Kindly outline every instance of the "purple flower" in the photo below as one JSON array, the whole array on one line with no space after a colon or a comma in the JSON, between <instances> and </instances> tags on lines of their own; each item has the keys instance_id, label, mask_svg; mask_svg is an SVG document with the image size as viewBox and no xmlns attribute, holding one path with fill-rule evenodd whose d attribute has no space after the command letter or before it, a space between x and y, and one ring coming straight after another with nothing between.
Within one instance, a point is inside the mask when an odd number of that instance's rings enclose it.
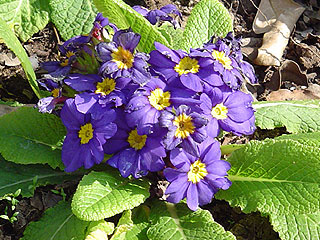
<instances>
[{"instance_id":1,"label":"purple flower","mask_svg":"<svg viewBox=\"0 0 320 240\"><path fill-rule=\"evenodd\" d=\"M66 41L63 45L59 46L59 51L60 51L62 55L67 56L67 54L73 53L77 53L79 51L83 48L85 44L89 43L90 39L90 37L88 36L80 35L71 38Z\"/></svg>"},{"instance_id":2,"label":"purple flower","mask_svg":"<svg viewBox=\"0 0 320 240\"><path fill-rule=\"evenodd\" d=\"M71 74L64 80L65 84L80 92L85 92L76 96L76 100L75 102L78 110L83 113L89 111L90 108L97 102L102 106L112 103L117 107L121 106L125 101L125 95L121 92L121 88L127 84L127 82L120 78L118 79L114 79L110 77L103 78L102 76L94 74L88 74L84 75L80 74Z\"/></svg>"},{"instance_id":3,"label":"purple flower","mask_svg":"<svg viewBox=\"0 0 320 240\"><path fill-rule=\"evenodd\" d=\"M104 18L102 14L103 13L98 13L93 24L93 27L89 35L96 39L100 41L103 41L103 38L107 32L104 28L105 26L109 26L113 28L114 32L118 30L116 26L113 24L109 22L108 18Z\"/></svg>"},{"instance_id":4,"label":"purple flower","mask_svg":"<svg viewBox=\"0 0 320 240\"><path fill-rule=\"evenodd\" d=\"M207 136L205 128L207 124L208 120L196 112L192 112L192 109L188 106L182 105L177 108L171 111L162 111L159 121L161 126L168 128L168 132L164 140L164 144L167 150L171 150L175 148L180 144L185 151L195 156L199 156L198 155L197 143L204 141Z\"/></svg>"},{"instance_id":5,"label":"purple flower","mask_svg":"<svg viewBox=\"0 0 320 240\"><path fill-rule=\"evenodd\" d=\"M52 78L62 79L69 74L70 70L71 70L71 66L74 62L76 58L75 53L70 51L68 51L65 56L63 61L51 61L45 62L41 64L41 67L47 71L49 76Z\"/></svg>"},{"instance_id":6,"label":"purple flower","mask_svg":"<svg viewBox=\"0 0 320 240\"><path fill-rule=\"evenodd\" d=\"M209 120L208 127L207 125L208 136L212 137L216 137L219 133L220 127L225 131L232 132L237 135L241 135L243 134L248 135L252 134L255 130L255 124L254 111L252 107L252 102L253 100L251 96L240 91L222 91L218 88L214 88L206 93L202 93L200 97L201 102L200 106L204 114Z\"/></svg>"},{"instance_id":7,"label":"purple flower","mask_svg":"<svg viewBox=\"0 0 320 240\"><path fill-rule=\"evenodd\" d=\"M41 113L51 113L54 109L56 105L57 104L63 102L67 99L66 97L62 96L62 88L60 83L55 82L50 79L42 79L38 81L40 85L40 86L44 87L47 91L51 92L52 96L46 97L39 100L37 104L37 107Z\"/></svg>"},{"instance_id":8,"label":"purple flower","mask_svg":"<svg viewBox=\"0 0 320 240\"><path fill-rule=\"evenodd\" d=\"M170 183L165 193L170 195L167 199L168 202L177 203L186 198L188 207L194 211L200 206L210 203L215 193L220 189L226 190L231 186L231 182L227 178L227 172L230 168L230 164L226 161L220 160L221 155L219 143L210 139L207 139L197 147L201 157L196 157L187 153L182 149L175 149L171 151L170 156L171 162L177 169L169 168L164 169L164 174L166 178Z\"/></svg>"},{"instance_id":9,"label":"purple flower","mask_svg":"<svg viewBox=\"0 0 320 240\"><path fill-rule=\"evenodd\" d=\"M104 76L110 76L110 75L114 78L119 78L119 77L131 79L133 80L133 82L141 85L144 84L149 80L151 76L149 72L147 62L149 56L144 53L138 53L134 54L134 51L140 40L141 36L135 33L130 29L126 30L120 30L115 33L113 37L113 42L107 43L99 43L96 47L96 49L98 56L103 62L100 68L99 72Z\"/></svg>"},{"instance_id":10,"label":"purple flower","mask_svg":"<svg viewBox=\"0 0 320 240\"><path fill-rule=\"evenodd\" d=\"M139 13L147 19L150 23L154 25L161 21L167 21L173 24L174 28L178 26L178 23L168 14L174 14L178 16L182 19L182 15L181 14L175 5L169 4L161 8L159 9L161 10L153 10L149 11L149 10L141 6L134 6L133 9Z\"/></svg>"},{"instance_id":11,"label":"purple flower","mask_svg":"<svg viewBox=\"0 0 320 240\"><path fill-rule=\"evenodd\" d=\"M162 158L166 156L165 150L161 143L161 140L163 136L163 129L154 129L154 133L141 135L138 133L136 128L131 128L126 124L124 113L121 109L117 109L117 118L116 122L118 129L116 133L104 146L104 150L106 154L115 154L106 162L113 167L118 169L123 177L127 177L131 175L136 178L146 175L150 171L152 172L161 170L165 167Z\"/></svg>"},{"instance_id":12,"label":"purple flower","mask_svg":"<svg viewBox=\"0 0 320 240\"><path fill-rule=\"evenodd\" d=\"M136 91L131 99L127 105L126 110L129 114L126 115L129 126L137 126L138 132L140 134L148 132L154 124L158 123L158 119L162 111L166 109L171 109L171 107L177 107L182 104L192 104L200 102L194 98L195 93L193 91L186 89L170 88L162 81L158 78L152 77L150 81L144 86L140 88Z\"/></svg>"},{"instance_id":13,"label":"purple flower","mask_svg":"<svg viewBox=\"0 0 320 240\"><path fill-rule=\"evenodd\" d=\"M197 92L203 92L203 87L202 82L207 79L199 76L200 70L206 66L202 65L202 60L200 61L201 56L194 57L181 50L172 50L161 44L155 41L155 46L156 50L154 50L150 53L150 57L149 62L151 65L151 70L157 74L163 76L167 81L169 85L177 86L180 82L184 87ZM212 71L210 73L210 81L215 81L222 82L219 76Z\"/></svg>"},{"instance_id":14,"label":"purple flower","mask_svg":"<svg viewBox=\"0 0 320 240\"><path fill-rule=\"evenodd\" d=\"M207 72L211 72L213 71L220 74L221 78L226 85L233 89L239 89L242 83L243 78L241 72L239 65L232 55L232 52L228 45L220 39L216 43L212 44L206 44L203 50L206 51L200 55L208 57L203 65L206 66L201 69L200 75L205 76ZM222 85L212 84L208 81L206 82L212 86L220 86ZM193 54L195 55L200 54L199 52L194 51Z\"/></svg>"},{"instance_id":15,"label":"purple flower","mask_svg":"<svg viewBox=\"0 0 320 240\"><path fill-rule=\"evenodd\" d=\"M229 32L225 38L219 39L222 41L226 43L230 47L231 51L231 55L237 62L241 69L241 71L242 75L246 78L253 84L257 84L259 82L258 81L255 75L253 66L249 63L243 60L243 55L241 51L240 44L240 42L241 38L236 38L234 37L232 32Z\"/></svg>"},{"instance_id":16,"label":"purple flower","mask_svg":"<svg viewBox=\"0 0 320 240\"><path fill-rule=\"evenodd\" d=\"M116 116L114 110L105 108L103 114L100 114L101 118L92 119L91 114L81 113L77 110L73 99L67 99L61 111L61 118L63 123L67 129L67 134L62 147L62 160L65 166L65 171L70 172L74 171L83 166L87 169L92 167L95 164L100 164L104 157L103 144L117 132L117 126L113 122Z\"/></svg>"}]
</instances>

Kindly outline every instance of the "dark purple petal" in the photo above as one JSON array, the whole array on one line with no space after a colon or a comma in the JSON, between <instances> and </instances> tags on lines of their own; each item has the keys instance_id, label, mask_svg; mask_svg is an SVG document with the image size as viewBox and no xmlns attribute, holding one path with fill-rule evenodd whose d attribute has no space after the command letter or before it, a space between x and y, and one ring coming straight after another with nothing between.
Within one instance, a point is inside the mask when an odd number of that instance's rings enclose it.
<instances>
[{"instance_id":1,"label":"dark purple petal","mask_svg":"<svg viewBox=\"0 0 320 240\"><path fill-rule=\"evenodd\" d=\"M182 74L180 77L180 79L182 83L185 87L190 89L196 92L202 92L203 90L203 89L200 78L197 75L190 73L186 74Z\"/></svg>"},{"instance_id":2,"label":"dark purple petal","mask_svg":"<svg viewBox=\"0 0 320 240\"><path fill-rule=\"evenodd\" d=\"M123 47L124 49L128 50L133 53L134 49L135 49L139 42L141 37L139 34L135 33L130 29L126 29L128 30L120 30L115 33L113 37L113 41L119 46Z\"/></svg>"},{"instance_id":3,"label":"dark purple petal","mask_svg":"<svg viewBox=\"0 0 320 240\"><path fill-rule=\"evenodd\" d=\"M96 89L96 84L102 80L101 76L94 74L89 74L85 75L79 74L75 73L77 74L72 74L68 75L68 77L64 79L65 84L69 86L77 91L95 91Z\"/></svg>"},{"instance_id":4,"label":"dark purple petal","mask_svg":"<svg viewBox=\"0 0 320 240\"><path fill-rule=\"evenodd\" d=\"M215 192L213 190L206 182L202 181L200 181L197 185L196 183L197 188L197 192L200 193L199 196L199 205L202 206L207 204L211 202L212 199Z\"/></svg>"},{"instance_id":5,"label":"dark purple petal","mask_svg":"<svg viewBox=\"0 0 320 240\"><path fill-rule=\"evenodd\" d=\"M194 211L196 211L198 207L199 203L199 195L196 184L193 184L191 183L188 188L187 193L187 204L190 209Z\"/></svg>"},{"instance_id":6,"label":"dark purple petal","mask_svg":"<svg viewBox=\"0 0 320 240\"><path fill-rule=\"evenodd\" d=\"M81 125L85 124L85 116L77 110L73 99L67 99L61 111L60 116L63 123L66 127L68 131L73 130L79 130Z\"/></svg>"},{"instance_id":7,"label":"dark purple petal","mask_svg":"<svg viewBox=\"0 0 320 240\"><path fill-rule=\"evenodd\" d=\"M145 17L149 11L149 10L141 6L137 5L132 7L132 8L140 14Z\"/></svg>"}]
</instances>

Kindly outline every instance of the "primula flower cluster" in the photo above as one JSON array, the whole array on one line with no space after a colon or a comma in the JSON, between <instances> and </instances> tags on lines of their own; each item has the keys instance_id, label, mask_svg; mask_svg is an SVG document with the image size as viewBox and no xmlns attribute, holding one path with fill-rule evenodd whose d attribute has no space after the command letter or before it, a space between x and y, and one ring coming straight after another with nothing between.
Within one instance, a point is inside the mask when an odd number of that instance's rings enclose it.
<instances>
[{"instance_id":1,"label":"primula flower cluster","mask_svg":"<svg viewBox=\"0 0 320 240\"><path fill-rule=\"evenodd\" d=\"M244 80L256 81L252 66L243 60L238 41L230 34L226 37L205 44L203 48L191 49L189 53L182 50L171 49L157 42L154 43L155 49L148 54L136 50L141 36L130 29L120 30L99 13L89 34L72 38L64 43L60 48L62 58L60 61L43 63L43 68L49 72L39 81L52 95L39 101L38 107L41 112L53 112L59 115L68 132L62 147L62 160L65 166L65 171L72 172L81 167L90 168L94 165L102 163L106 154L110 155L106 163L119 170L121 176L138 178L146 175L150 172L162 172L169 184L166 191L167 201L176 203L185 198L190 209L195 210L200 206L209 203L219 189L228 189L231 183L226 176L231 164L221 159L220 145L216 138L222 130L239 135L248 135L254 133L254 111L251 104L253 100L251 96L240 91L240 87ZM170 6L161 11L179 14ZM152 13L148 12L151 19Z\"/></svg>"}]
</instances>

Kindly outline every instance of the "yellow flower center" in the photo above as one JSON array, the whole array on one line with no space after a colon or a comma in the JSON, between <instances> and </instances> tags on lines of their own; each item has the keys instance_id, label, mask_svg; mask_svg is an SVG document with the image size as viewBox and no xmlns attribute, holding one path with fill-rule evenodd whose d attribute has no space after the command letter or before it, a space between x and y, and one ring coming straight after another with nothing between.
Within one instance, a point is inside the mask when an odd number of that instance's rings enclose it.
<instances>
[{"instance_id":1,"label":"yellow flower center","mask_svg":"<svg viewBox=\"0 0 320 240\"><path fill-rule=\"evenodd\" d=\"M180 76L183 74L193 73L197 73L198 72L200 67L197 60L189 57L185 57L180 60L180 61L174 68L174 69Z\"/></svg>"},{"instance_id":2,"label":"yellow flower center","mask_svg":"<svg viewBox=\"0 0 320 240\"><path fill-rule=\"evenodd\" d=\"M71 58L70 57L75 55L75 53L71 51L68 51L66 54L67 58Z\"/></svg>"},{"instance_id":3,"label":"yellow flower center","mask_svg":"<svg viewBox=\"0 0 320 240\"><path fill-rule=\"evenodd\" d=\"M62 63L61 61L60 66L64 67L68 65L69 63L69 58L74 55L75 55L75 53L70 51L69 50L66 54L67 59L65 59Z\"/></svg>"},{"instance_id":4,"label":"yellow flower center","mask_svg":"<svg viewBox=\"0 0 320 240\"><path fill-rule=\"evenodd\" d=\"M199 160L197 160L197 161L190 165L190 169L188 173L188 181L190 181L195 184L196 183L200 182L200 180L204 178L208 173L206 169L206 165Z\"/></svg>"},{"instance_id":5,"label":"yellow flower center","mask_svg":"<svg viewBox=\"0 0 320 240\"><path fill-rule=\"evenodd\" d=\"M99 82L97 83L95 92L96 94L107 95L111 93L115 88L116 84L115 80L110 78L104 78L102 82Z\"/></svg>"},{"instance_id":6,"label":"yellow flower center","mask_svg":"<svg viewBox=\"0 0 320 240\"><path fill-rule=\"evenodd\" d=\"M60 66L64 67L68 65L69 61L69 59L65 59L64 61L60 63Z\"/></svg>"},{"instance_id":7,"label":"yellow flower center","mask_svg":"<svg viewBox=\"0 0 320 240\"><path fill-rule=\"evenodd\" d=\"M53 97L56 98L59 96L59 92L60 92L58 88L56 88L51 91Z\"/></svg>"},{"instance_id":8,"label":"yellow flower center","mask_svg":"<svg viewBox=\"0 0 320 240\"><path fill-rule=\"evenodd\" d=\"M147 137L147 135L140 135L137 133L137 129L135 129L130 132L127 140L130 146L131 147L137 150L138 150L142 149L145 145Z\"/></svg>"},{"instance_id":9,"label":"yellow flower center","mask_svg":"<svg viewBox=\"0 0 320 240\"><path fill-rule=\"evenodd\" d=\"M119 69L130 69L133 65L134 58L132 53L128 50L124 49L120 46L121 47L118 47L117 51L113 52L111 55L112 59L113 59L112 61L116 62L117 65Z\"/></svg>"},{"instance_id":10,"label":"yellow flower center","mask_svg":"<svg viewBox=\"0 0 320 240\"><path fill-rule=\"evenodd\" d=\"M212 108L211 113L212 117L218 119L218 120L225 119L229 116L227 116L228 110L226 106L225 106L221 103L219 104L218 104L214 107Z\"/></svg>"},{"instance_id":11,"label":"yellow flower center","mask_svg":"<svg viewBox=\"0 0 320 240\"><path fill-rule=\"evenodd\" d=\"M223 66L225 69L230 70L234 68L231 66L232 62L230 58L227 56L226 56L224 51L220 51L222 52L215 50L213 50L212 54L213 58L220 62Z\"/></svg>"},{"instance_id":12,"label":"yellow flower center","mask_svg":"<svg viewBox=\"0 0 320 240\"><path fill-rule=\"evenodd\" d=\"M156 88L156 89L152 91L150 95L148 97L149 101L152 106L158 110L162 110L169 106L170 106L170 93L169 91L165 92L163 92L163 90L159 88Z\"/></svg>"},{"instance_id":13,"label":"yellow flower center","mask_svg":"<svg viewBox=\"0 0 320 240\"><path fill-rule=\"evenodd\" d=\"M178 127L177 128L175 132L175 137L180 138L187 138L189 135L194 133L194 130L195 128L192 122L192 118L184 113L183 113L174 118L173 124Z\"/></svg>"},{"instance_id":14,"label":"yellow flower center","mask_svg":"<svg viewBox=\"0 0 320 240\"><path fill-rule=\"evenodd\" d=\"M78 133L79 139L80 137L80 142L81 144L85 144L89 142L93 137L93 131L92 124L90 123L88 123L82 126L81 127Z\"/></svg>"}]
</instances>

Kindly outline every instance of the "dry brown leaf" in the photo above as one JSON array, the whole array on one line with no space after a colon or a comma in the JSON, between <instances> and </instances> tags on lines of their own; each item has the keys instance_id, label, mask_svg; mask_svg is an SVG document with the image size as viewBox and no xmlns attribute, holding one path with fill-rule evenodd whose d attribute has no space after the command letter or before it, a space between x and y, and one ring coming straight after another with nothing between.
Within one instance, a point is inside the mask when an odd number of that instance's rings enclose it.
<instances>
[{"instance_id":1,"label":"dry brown leaf","mask_svg":"<svg viewBox=\"0 0 320 240\"><path fill-rule=\"evenodd\" d=\"M270 101L280 101L299 100L300 100L320 99L320 86L315 84L310 84L310 85L307 89L301 90L300 89L291 91L287 89L281 89L277 91L272 92L267 96L267 100Z\"/></svg>"},{"instance_id":2,"label":"dry brown leaf","mask_svg":"<svg viewBox=\"0 0 320 240\"><path fill-rule=\"evenodd\" d=\"M284 50L287 44L292 30L296 22L305 9L305 8L291 0L284 0L280 1L276 0L262 0L259 5L259 9L255 18L253 28L256 33L265 33L263 38L263 42L262 46L258 50L258 55L254 62L254 63L258 65L271 66L280 66L280 61Z\"/></svg>"}]
</instances>

